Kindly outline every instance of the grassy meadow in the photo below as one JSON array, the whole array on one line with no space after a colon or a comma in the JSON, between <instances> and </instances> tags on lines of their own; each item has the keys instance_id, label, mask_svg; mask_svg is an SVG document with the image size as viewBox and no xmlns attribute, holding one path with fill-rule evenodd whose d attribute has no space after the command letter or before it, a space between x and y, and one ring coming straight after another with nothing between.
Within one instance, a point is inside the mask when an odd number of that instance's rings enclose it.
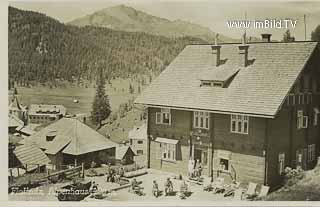
<instances>
[{"instance_id":1,"label":"grassy meadow","mask_svg":"<svg viewBox=\"0 0 320 207\"><path fill-rule=\"evenodd\" d=\"M93 87L79 87L71 86L55 88L37 86L32 88L22 87L17 87L20 102L25 105L36 104L60 104L66 106L68 114L75 114L86 113L90 116L92 104L95 94L96 89ZM106 120L106 124L97 131L104 135L109 135L113 141L120 142L126 141L128 133L133 127L141 125L144 122L140 119L141 109L142 107L138 106L137 108L136 105L133 109L127 112L125 116L121 118L119 117L111 123L110 120L112 115ZM118 112L120 104L127 103L131 98L131 100L138 96L138 82L130 79L116 79L111 81L111 84L106 83L106 94L108 94L112 112L113 113ZM130 83L134 89L134 93L129 93L129 87ZM74 99L78 99L79 103L74 103Z\"/></svg>"}]
</instances>

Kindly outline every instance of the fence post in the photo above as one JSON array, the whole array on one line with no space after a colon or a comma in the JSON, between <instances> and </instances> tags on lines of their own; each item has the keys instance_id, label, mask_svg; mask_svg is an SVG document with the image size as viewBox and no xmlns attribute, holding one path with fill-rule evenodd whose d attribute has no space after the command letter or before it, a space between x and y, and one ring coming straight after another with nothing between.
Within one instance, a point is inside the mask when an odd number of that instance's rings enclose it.
<instances>
[{"instance_id":1,"label":"fence post","mask_svg":"<svg viewBox=\"0 0 320 207\"><path fill-rule=\"evenodd\" d=\"M13 181L13 176L12 169L10 169L10 180Z\"/></svg>"},{"instance_id":2,"label":"fence post","mask_svg":"<svg viewBox=\"0 0 320 207\"><path fill-rule=\"evenodd\" d=\"M82 162L81 168L82 174L82 178L84 178L84 163Z\"/></svg>"}]
</instances>

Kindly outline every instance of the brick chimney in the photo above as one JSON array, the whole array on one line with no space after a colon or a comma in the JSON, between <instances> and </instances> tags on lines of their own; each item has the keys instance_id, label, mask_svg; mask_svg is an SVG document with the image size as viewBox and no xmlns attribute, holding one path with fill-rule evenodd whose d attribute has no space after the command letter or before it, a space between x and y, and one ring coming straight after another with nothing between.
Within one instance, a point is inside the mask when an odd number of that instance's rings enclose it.
<instances>
[{"instance_id":1,"label":"brick chimney","mask_svg":"<svg viewBox=\"0 0 320 207\"><path fill-rule=\"evenodd\" d=\"M220 64L220 53L221 45L218 45L218 34L216 34L215 39L215 45L213 45L211 46L212 50L212 53L215 54L216 54L216 64L214 65L219 66Z\"/></svg>"},{"instance_id":2,"label":"brick chimney","mask_svg":"<svg viewBox=\"0 0 320 207\"><path fill-rule=\"evenodd\" d=\"M239 47L239 53L241 56L240 66L242 67L246 67L248 64L248 52L249 46L246 42L246 34L244 33L242 41L242 45L237 46Z\"/></svg>"},{"instance_id":3,"label":"brick chimney","mask_svg":"<svg viewBox=\"0 0 320 207\"><path fill-rule=\"evenodd\" d=\"M271 38L272 34L271 34L263 33L265 34L261 34L262 40L262 42L271 42Z\"/></svg>"}]
</instances>

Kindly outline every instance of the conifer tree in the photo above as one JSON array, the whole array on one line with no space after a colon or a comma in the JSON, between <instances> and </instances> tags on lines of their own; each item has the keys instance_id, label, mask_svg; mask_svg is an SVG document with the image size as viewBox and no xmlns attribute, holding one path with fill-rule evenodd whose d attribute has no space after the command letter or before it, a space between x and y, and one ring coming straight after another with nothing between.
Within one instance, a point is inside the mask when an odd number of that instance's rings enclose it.
<instances>
[{"instance_id":1,"label":"conifer tree","mask_svg":"<svg viewBox=\"0 0 320 207\"><path fill-rule=\"evenodd\" d=\"M105 82L102 69L101 67L99 70L99 77L97 77L97 83L96 92L92 106L92 120L94 124L98 125L98 127L99 129L102 125L102 121L108 118L111 112L111 107L110 107L108 95L106 95L105 88Z\"/></svg>"}]
</instances>

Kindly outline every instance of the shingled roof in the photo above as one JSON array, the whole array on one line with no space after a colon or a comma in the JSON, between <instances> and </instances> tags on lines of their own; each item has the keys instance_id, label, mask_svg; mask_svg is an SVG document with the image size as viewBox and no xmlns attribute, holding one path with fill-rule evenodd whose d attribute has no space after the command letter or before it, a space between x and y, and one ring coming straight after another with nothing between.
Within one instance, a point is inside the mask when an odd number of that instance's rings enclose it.
<instances>
[{"instance_id":1,"label":"shingled roof","mask_svg":"<svg viewBox=\"0 0 320 207\"><path fill-rule=\"evenodd\" d=\"M72 118L63 118L38 131L26 139L25 142L33 142L37 144L41 149L44 149L47 154L55 154L61 150L64 153L74 155L78 155L101 150L112 148L116 146L116 144L88 126L80 121L76 119ZM52 141L47 141L46 136L54 133L51 132L55 132L54 135L55 136Z\"/></svg>"},{"instance_id":2,"label":"shingled roof","mask_svg":"<svg viewBox=\"0 0 320 207\"><path fill-rule=\"evenodd\" d=\"M14 150L14 153L17 158L21 163L21 164L25 166L27 165L27 171L30 171L36 169L38 165L41 166L48 164L50 161L48 157L45 154L38 146L33 143L30 143L26 144L17 146Z\"/></svg>"},{"instance_id":3,"label":"shingled roof","mask_svg":"<svg viewBox=\"0 0 320 207\"><path fill-rule=\"evenodd\" d=\"M250 115L260 116L272 118L276 115L289 91L295 82L307 61L317 46L317 42L295 42L291 43L249 43L248 56L250 64L246 67L241 67L241 58L243 58L239 53L239 44L226 44L221 46L221 59L225 61L222 65L215 66L216 60L216 55L212 53L211 45L188 45L178 56L152 83L135 101L135 103L156 106L166 106L179 108L198 109L211 111L219 113L244 113ZM200 87L200 81L205 75L212 73L212 77L220 80L225 79L235 73L233 80L227 88L215 87ZM217 71L226 69L227 75Z\"/></svg>"}]
</instances>

